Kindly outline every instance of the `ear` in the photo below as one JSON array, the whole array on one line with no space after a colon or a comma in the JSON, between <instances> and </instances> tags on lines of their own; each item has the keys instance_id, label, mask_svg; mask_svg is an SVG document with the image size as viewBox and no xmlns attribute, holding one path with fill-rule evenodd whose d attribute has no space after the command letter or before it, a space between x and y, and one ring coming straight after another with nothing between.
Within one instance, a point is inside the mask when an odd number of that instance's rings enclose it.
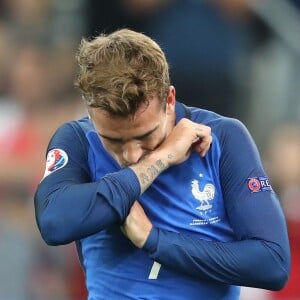
<instances>
[{"instance_id":1,"label":"ear","mask_svg":"<svg viewBox=\"0 0 300 300\"><path fill-rule=\"evenodd\" d=\"M175 111L176 95L176 91L174 86L170 86L169 89L168 94L166 100L166 109L167 113L173 113Z\"/></svg>"}]
</instances>

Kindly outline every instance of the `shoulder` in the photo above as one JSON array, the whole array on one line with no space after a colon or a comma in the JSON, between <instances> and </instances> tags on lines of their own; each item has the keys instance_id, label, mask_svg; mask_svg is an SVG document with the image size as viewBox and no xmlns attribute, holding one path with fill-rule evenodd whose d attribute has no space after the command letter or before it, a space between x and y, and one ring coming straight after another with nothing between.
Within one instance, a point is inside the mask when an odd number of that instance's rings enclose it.
<instances>
[{"instance_id":1,"label":"shoulder","mask_svg":"<svg viewBox=\"0 0 300 300\"><path fill-rule=\"evenodd\" d=\"M69 121L64 123L58 128L56 132L62 132L73 133L77 132L79 134L84 134L89 131L92 130L93 126L91 120L90 121L89 117L83 117L83 118L76 120Z\"/></svg>"},{"instance_id":2,"label":"shoulder","mask_svg":"<svg viewBox=\"0 0 300 300\"><path fill-rule=\"evenodd\" d=\"M88 117L85 117L80 119L66 122L61 125L56 131L54 134L54 137L61 136L62 136L66 137L70 135L73 136L75 135L80 136L85 136L87 132L92 130L93 126L92 127L92 123Z\"/></svg>"},{"instance_id":3,"label":"shoulder","mask_svg":"<svg viewBox=\"0 0 300 300\"><path fill-rule=\"evenodd\" d=\"M248 153L250 151L257 152L257 147L254 140L249 131L243 122L237 119L223 116L214 112L202 109L196 108L189 108L191 113L191 117L192 121L204 124L211 127L212 131L213 138L223 154L228 152L232 152L239 156L239 151L243 151Z\"/></svg>"},{"instance_id":4,"label":"shoulder","mask_svg":"<svg viewBox=\"0 0 300 300\"><path fill-rule=\"evenodd\" d=\"M204 124L211 127L214 134L219 138L229 137L233 136L237 138L241 135L249 135L249 131L243 122L235 118L227 117L221 115L214 112L198 108L190 107L189 109L191 113L191 117L192 121Z\"/></svg>"},{"instance_id":5,"label":"shoulder","mask_svg":"<svg viewBox=\"0 0 300 300\"><path fill-rule=\"evenodd\" d=\"M54 147L66 147L69 149L75 147L87 147L88 143L86 137L87 132L91 131L93 127L89 117L85 117L80 119L72 121L67 122L61 125L56 131L50 141L48 148L48 150Z\"/></svg>"}]
</instances>

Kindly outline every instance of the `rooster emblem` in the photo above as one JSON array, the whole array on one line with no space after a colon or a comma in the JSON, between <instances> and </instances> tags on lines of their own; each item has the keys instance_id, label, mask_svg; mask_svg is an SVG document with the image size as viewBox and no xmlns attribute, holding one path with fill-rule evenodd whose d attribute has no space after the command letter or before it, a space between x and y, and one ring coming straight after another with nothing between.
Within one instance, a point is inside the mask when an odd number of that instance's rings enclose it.
<instances>
[{"instance_id":1,"label":"rooster emblem","mask_svg":"<svg viewBox=\"0 0 300 300\"><path fill-rule=\"evenodd\" d=\"M192 189L192 193L195 198L196 199L200 201L200 205L197 207L195 208L201 211L210 209L213 206L208 202L214 199L215 192L215 188L214 185L209 183L204 186L203 191L200 191L199 187L199 183L198 180L193 180L191 184Z\"/></svg>"}]
</instances>

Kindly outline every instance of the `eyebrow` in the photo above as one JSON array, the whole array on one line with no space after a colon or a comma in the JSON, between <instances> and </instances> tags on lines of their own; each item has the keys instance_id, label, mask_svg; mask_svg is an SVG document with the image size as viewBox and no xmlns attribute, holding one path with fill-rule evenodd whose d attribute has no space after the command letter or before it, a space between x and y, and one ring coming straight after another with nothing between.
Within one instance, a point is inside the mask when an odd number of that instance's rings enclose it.
<instances>
[{"instance_id":1,"label":"eyebrow","mask_svg":"<svg viewBox=\"0 0 300 300\"><path fill-rule=\"evenodd\" d=\"M141 135L132 137L130 140L135 140L133 139L140 140L141 140L149 136L155 131L158 129L159 125L155 126L154 128L147 132ZM125 142L129 140L125 140L121 138L115 138L104 135L99 132L98 133L101 137L106 139L109 140L119 142Z\"/></svg>"}]
</instances>

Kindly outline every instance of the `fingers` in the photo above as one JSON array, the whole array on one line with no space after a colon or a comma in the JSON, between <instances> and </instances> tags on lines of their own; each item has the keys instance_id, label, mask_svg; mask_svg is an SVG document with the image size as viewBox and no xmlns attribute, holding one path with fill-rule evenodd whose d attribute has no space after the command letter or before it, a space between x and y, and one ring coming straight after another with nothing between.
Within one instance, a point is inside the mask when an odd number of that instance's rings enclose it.
<instances>
[{"instance_id":1,"label":"fingers","mask_svg":"<svg viewBox=\"0 0 300 300\"><path fill-rule=\"evenodd\" d=\"M211 133L211 128L208 126L200 124L197 124L196 127L196 132L198 137L196 141L194 142L193 146L193 150L199 153L201 157L204 157L208 151L212 142L213 139Z\"/></svg>"},{"instance_id":2,"label":"fingers","mask_svg":"<svg viewBox=\"0 0 300 300\"><path fill-rule=\"evenodd\" d=\"M210 148L210 146L212 142L212 137L209 138L204 140L200 139L199 141L194 144L193 145L192 149L200 154L201 157L204 157Z\"/></svg>"},{"instance_id":3,"label":"fingers","mask_svg":"<svg viewBox=\"0 0 300 300\"><path fill-rule=\"evenodd\" d=\"M160 146L157 151L159 152L161 157L167 157L165 160L166 165L170 166L181 163L187 159L191 153L192 150L196 150L202 157L205 156L210 147L212 141L211 132L211 128L202 124L196 123L186 118L183 118L177 123L168 136Z\"/></svg>"}]
</instances>

